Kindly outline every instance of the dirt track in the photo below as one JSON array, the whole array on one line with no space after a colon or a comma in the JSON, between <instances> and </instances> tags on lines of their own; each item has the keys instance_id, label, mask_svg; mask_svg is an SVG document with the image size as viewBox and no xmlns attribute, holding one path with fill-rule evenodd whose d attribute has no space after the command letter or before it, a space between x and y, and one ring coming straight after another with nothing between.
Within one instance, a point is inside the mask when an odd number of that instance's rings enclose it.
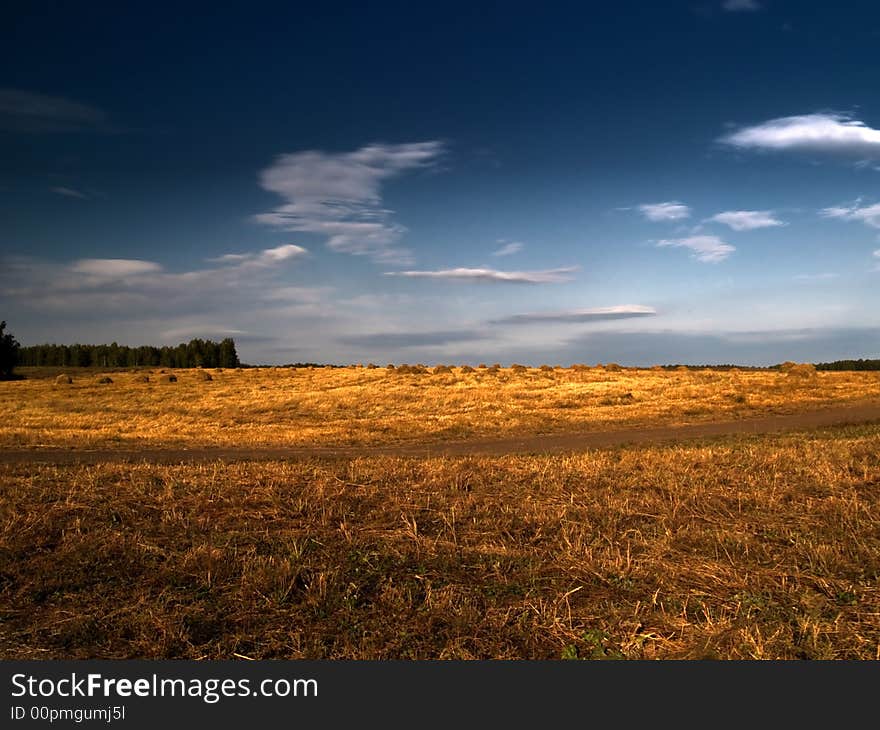
<instances>
[{"instance_id":1,"label":"dirt track","mask_svg":"<svg viewBox=\"0 0 880 730\"><path fill-rule=\"evenodd\" d=\"M244 448L214 447L119 449L34 448L28 449L0 449L0 463L42 463L61 464L121 461L164 463L195 462L220 460L225 461L280 460L292 458L348 458L362 456L455 456L478 455L494 456L530 453L539 454L583 451L592 448L661 443L739 434L765 434L840 425L880 422L880 403L870 402L791 414L751 417L737 420L674 426L641 427L613 430L537 435L526 435L496 439L476 439L428 443L332 447L266 447Z\"/></svg>"}]
</instances>

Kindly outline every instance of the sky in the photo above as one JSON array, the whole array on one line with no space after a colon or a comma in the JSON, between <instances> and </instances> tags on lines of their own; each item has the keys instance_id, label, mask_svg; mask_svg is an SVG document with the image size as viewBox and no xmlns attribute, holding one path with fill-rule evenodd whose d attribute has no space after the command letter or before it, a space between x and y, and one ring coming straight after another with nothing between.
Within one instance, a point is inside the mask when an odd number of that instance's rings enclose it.
<instances>
[{"instance_id":1,"label":"sky","mask_svg":"<svg viewBox=\"0 0 880 730\"><path fill-rule=\"evenodd\" d=\"M612 3L212 3L17 3L0 10L0 318L21 343L174 344L194 338L234 338L241 360L252 364L321 363L470 363L773 364L787 360L814 361L880 356L880 10L876 2L807 3L781 0L700 0L656 3L623 1Z\"/></svg>"}]
</instances>

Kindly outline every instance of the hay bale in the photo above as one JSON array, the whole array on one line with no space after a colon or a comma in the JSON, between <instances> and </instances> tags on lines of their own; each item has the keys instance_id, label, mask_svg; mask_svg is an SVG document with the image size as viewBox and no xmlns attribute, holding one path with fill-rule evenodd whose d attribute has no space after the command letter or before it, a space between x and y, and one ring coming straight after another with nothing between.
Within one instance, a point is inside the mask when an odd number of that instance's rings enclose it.
<instances>
[{"instance_id":1,"label":"hay bale","mask_svg":"<svg viewBox=\"0 0 880 730\"><path fill-rule=\"evenodd\" d=\"M686 373L690 372L690 370L687 366L681 365L677 367L674 369L678 372Z\"/></svg>"},{"instance_id":2,"label":"hay bale","mask_svg":"<svg viewBox=\"0 0 880 730\"><path fill-rule=\"evenodd\" d=\"M572 370L578 372L585 372L590 370L590 366L585 364L573 364L571 367Z\"/></svg>"},{"instance_id":3,"label":"hay bale","mask_svg":"<svg viewBox=\"0 0 880 730\"><path fill-rule=\"evenodd\" d=\"M172 374L164 373L158 378L158 382L163 383L177 383L177 377Z\"/></svg>"},{"instance_id":4,"label":"hay bale","mask_svg":"<svg viewBox=\"0 0 880 730\"><path fill-rule=\"evenodd\" d=\"M198 376L201 380L206 382L211 381L213 381L213 377L208 372L204 371L200 371L199 376Z\"/></svg>"},{"instance_id":5,"label":"hay bale","mask_svg":"<svg viewBox=\"0 0 880 730\"><path fill-rule=\"evenodd\" d=\"M149 376L145 375L139 375L134 378L134 381L137 382L146 383L150 381Z\"/></svg>"},{"instance_id":6,"label":"hay bale","mask_svg":"<svg viewBox=\"0 0 880 730\"><path fill-rule=\"evenodd\" d=\"M99 378L95 381L99 384L110 384L114 381L108 376L103 376Z\"/></svg>"},{"instance_id":7,"label":"hay bale","mask_svg":"<svg viewBox=\"0 0 880 730\"><path fill-rule=\"evenodd\" d=\"M604 367L606 371L617 372L624 370L622 366L613 362L609 362Z\"/></svg>"},{"instance_id":8,"label":"hay bale","mask_svg":"<svg viewBox=\"0 0 880 730\"><path fill-rule=\"evenodd\" d=\"M378 366L376 364L372 363L368 363L366 367L368 369L376 369Z\"/></svg>"},{"instance_id":9,"label":"hay bale","mask_svg":"<svg viewBox=\"0 0 880 730\"><path fill-rule=\"evenodd\" d=\"M472 367L468 365L467 365L460 367L460 372L463 373L472 373L476 372L475 368Z\"/></svg>"},{"instance_id":10,"label":"hay bale","mask_svg":"<svg viewBox=\"0 0 880 730\"><path fill-rule=\"evenodd\" d=\"M394 364L390 364L390 363L386 366L386 370L390 371L394 371L396 370L396 366Z\"/></svg>"},{"instance_id":11,"label":"hay bale","mask_svg":"<svg viewBox=\"0 0 880 730\"><path fill-rule=\"evenodd\" d=\"M797 363L790 361L786 361L777 366L780 372L786 373L793 368L797 366Z\"/></svg>"},{"instance_id":12,"label":"hay bale","mask_svg":"<svg viewBox=\"0 0 880 730\"><path fill-rule=\"evenodd\" d=\"M452 374L453 372L452 368L448 366L444 365L438 365L432 371L434 375L443 374Z\"/></svg>"},{"instance_id":13,"label":"hay bale","mask_svg":"<svg viewBox=\"0 0 880 730\"><path fill-rule=\"evenodd\" d=\"M71 384L73 381L69 375L65 374L59 374L55 379L55 384Z\"/></svg>"},{"instance_id":14,"label":"hay bale","mask_svg":"<svg viewBox=\"0 0 880 730\"><path fill-rule=\"evenodd\" d=\"M480 363L477 367L479 368L477 369L486 369L487 367L488 366L484 363Z\"/></svg>"},{"instance_id":15,"label":"hay bale","mask_svg":"<svg viewBox=\"0 0 880 730\"><path fill-rule=\"evenodd\" d=\"M515 363L511 365L511 372L519 374L525 373L529 370L526 366L519 364Z\"/></svg>"},{"instance_id":16,"label":"hay bale","mask_svg":"<svg viewBox=\"0 0 880 730\"><path fill-rule=\"evenodd\" d=\"M794 364L785 371L788 377L793 377L807 379L815 377L817 373L815 366L809 363L802 363L798 364Z\"/></svg>"},{"instance_id":17,"label":"hay bale","mask_svg":"<svg viewBox=\"0 0 880 730\"><path fill-rule=\"evenodd\" d=\"M539 368L540 371L545 372L550 372L554 371L554 367L544 364L542 364Z\"/></svg>"},{"instance_id":18,"label":"hay bale","mask_svg":"<svg viewBox=\"0 0 880 730\"><path fill-rule=\"evenodd\" d=\"M420 365L413 365L403 364L397 367L396 372L400 374L416 375L427 374L428 370L424 367Z\"/></svg>"},{"instance_id":19,"label":"hay bale","mask_svg":"<svg viewBox=\"0 0 880 730\"><path fill-rule=\"evenodd\" d=\"M660 372L664 371L664 368L660 365L652 365L650 369L651 371Z\"/></svg>"}]
</instances>

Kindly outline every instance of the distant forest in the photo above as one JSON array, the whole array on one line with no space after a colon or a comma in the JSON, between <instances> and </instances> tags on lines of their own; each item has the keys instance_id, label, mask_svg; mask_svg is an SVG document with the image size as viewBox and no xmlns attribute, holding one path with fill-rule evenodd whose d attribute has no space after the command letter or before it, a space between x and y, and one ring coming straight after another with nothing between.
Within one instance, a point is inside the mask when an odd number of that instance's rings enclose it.
<instances>
[{"instance_id":1,"label":"distant forest","mask_svg":"<svg viewBox=\"0 0 880 730\"><path fill-rule=\"evenodd\" d=\"M819 370L840 371L875 371L880 370L880 359L860 359L856 360L842 360L826 363L818 363L814 366Z\"/></svg>"},{"instance_id":2,"label":"distant forest","mask_svg":"<svg viewBox=\"0 0 880 730\"><path fill-rule=\"evenodd\" d=\"M119 367L158 366L172 368L215 367L238 367L240 363L233 339L227 338L219 342L197 339L174 346L148 346L130 347L113 343L109 345L91 345L85 344L63 345L49 344L21 347L18 352L18 366L102 367L106 368Z\"/></svg>"}]
</instances>

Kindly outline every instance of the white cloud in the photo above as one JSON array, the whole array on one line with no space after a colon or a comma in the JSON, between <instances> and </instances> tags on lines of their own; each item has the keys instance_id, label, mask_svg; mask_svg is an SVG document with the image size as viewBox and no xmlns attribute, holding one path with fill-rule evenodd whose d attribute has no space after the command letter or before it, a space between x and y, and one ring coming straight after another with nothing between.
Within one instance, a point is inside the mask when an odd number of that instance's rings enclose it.
<instances>
[{"instance_id":1,"label":"white cloud","mask_svg":"<svg viewBox=\"0 0 880 730\"><path fill-rule=\"evenodd\" d=\"M520 242L505 242L504 239L499 239L498 243L505 244L491 254L494 256L499 257L516 254L524 249L524 244Z\"/></svg>"},{"instance_id":2,"label":"white cloud","mask_svg":"<svg viewBox=\"0 0 880 730\"><path fill-rule=\"evenodd\" d=\"M724 224L737 231L744 231L762 228L784 226L788 224L775 218L772 211L725 211L709 218L707 220Z\"/></svg>"},{"instance_id":3,"label":"white cloud","mask_svg":"<svg viewBox=\"0 0 880 730\"><path fill-rule=\"evenodd\" d=\"M80 259L71 265L70 270L77 273L110 278L120 278L158 272L162 271L162 267L158 264L150 261L131 259Z\"/></svg>"},{"instance_id":4,"label":"white cloud","mask_svg":"<svg viewBox=\"0 0 880 730\"><path fill-rule=\"evenodd\" d=\"M476 281L488 281L526 283L559 283L572 280L571 273L577 270L577 267L566 267L556 269L537 271L503 271L486 268L461 268L427 271L411 271L385 272L385 275L413 278L423 278L446 279Z\"/></svg>"},{"instance_id":5,"label":"white cloud","mask_svg":"<svg viewBox=\"0 0 880 730\"><path fill-rule=\"evenodd\" d=\"M260 254L260 259L275 262L282 261L306 254L307 250L305 248L292 244L286 244L274 248L266 249Z\"/></svg>"},{"instance_id":6,"label":"white cloud","mask_svg":"<svg viewBox=\"0 0 880 730\"><path fill-rule=\"evenodd\" d=\"M701 262L712 263L724 261L736 248L713 235L697 235L684 238L658 241L656 245L660 247L682 247L690 249L694 258Z\"/></svg>"},{"instance_id":7,"label":"white cloud","mask_svg":"<svg viewBox=\"0 0 880 730\"><path fill-rule=\"evenodd\" d=\"M51 187L50 191L62 196L80 199L88 199L87 195L75 189L66 187Z\"/></svg>"},{"instance_id":8,"label":"white cloud","mask_svg":"<svg viewBox=\"0 0 880 730\"><path fill-rule=\"evenodd\" d=\"M301 247L290 244L249 254L226 255L219 265L179 272L167 271L157 262L135 259L80 259L67 264L24 258L7 258L0 261L0 293L33 311L67 314L116 316L170 313L238 310L243 307L252 309L272 302L294 302L304 306L314 302L304 287L299 298L281 277L288 264L306 253Z\"/></svg>"},{"instance_id":9,"label":"white cloud","mask_svg":"<svg viewBox=\"0 0 880 730\"><path fill-rule=\"evenodd\" d=\"M878 249L873 252L873 256L879 258L880 258L880 249Z\"/></svg>"},{"instance_id":10,"label":"white cloud","mask_svg":"<svg viewBox=\"0 0 880 730\"><path fill-rule=\"evenodd\" d=\"M407 229L391 220L392 211L382 208L381 187L383 182L407 171L425 167L434 163L443 152L443 145L439 140L399 145L372 144L349 153L327 153L320 151L309 151L280 155L271 166L260 173L260 183L263 188L279 195L288 202L273 210L254 217L257 221L283 230L314 233L326 236L328 249L357 255L368 255L377 261L404 262L411 260L409 252L395 246Z\"/></svg>"},{"instance_id":11,"label":"white cloud","mask_svg":"<svg viewBox=\"0 0 880 730\"><path fill-rule=\"evenodd\" d=\"M725 0L722 4L723 10L730 12L752 12L761 10L763 8L757 0Z\"/></svg>"},{"instance_id":12,"label":"white cloud","mask_svg":"<svg viewBox=\"0 0 880 730\"><path fill-rule=\"evenodd\" d=\"M691 214L691 210L688 206L676 201L668 201L659 203L647 204L642 204L638 206L639 211L648 219L655 222L672 221L689 218Z\"/></svg>"},{"instance_id":13,"label":"white cloud","mask_svg":"<svg viewBox=\"0 0 880 730\"><path fill-rule=\"evenodd\" d=\"M853 120L848 114L832 113L817 113L773 119L754 126L745 127L723 137L718 141L736 147L784 151L785 150L836 153L870 158L880 156L880 130L869 127L863 121Z\"/></svg>"},{"instance_id":14,"label":"white cloud","mask_svg":"<svg viewBox=\"0 0 880 730\"><path fill-rule=\"evenodd\" d=\"M880 203L876 203L870 206L860 207L861 201L857 200L855 203L845 206L837 206L826 208L820 211L820 216L828 218L835 218L850 221L861 222L870 227L876 228L880 228Z\"/></svg>"},{"instance_id":15,"label":"white cloud","mask_svg":"<svg viewBox=\"0 0 880 730\"><path fill-rule=\"evenodd\" d=\"M306 248L293 244L286 244L254 253L236 254L227 254L207 260L212 262L240 266L266 266L309 254Z\"/></svg>"},{"instance_id":16,"label":"white cloud","mask_svg":"<svg viewBox=\"0 0 880 730\"><path fill-rule=\"evenodd\" d=\"M642 305L616 305L612 306L552 312L537 312L515 315L494 321L493 324L566 323L584 323L654 316L658 313L653 307Z\"/></svg>"}]
</instances>

